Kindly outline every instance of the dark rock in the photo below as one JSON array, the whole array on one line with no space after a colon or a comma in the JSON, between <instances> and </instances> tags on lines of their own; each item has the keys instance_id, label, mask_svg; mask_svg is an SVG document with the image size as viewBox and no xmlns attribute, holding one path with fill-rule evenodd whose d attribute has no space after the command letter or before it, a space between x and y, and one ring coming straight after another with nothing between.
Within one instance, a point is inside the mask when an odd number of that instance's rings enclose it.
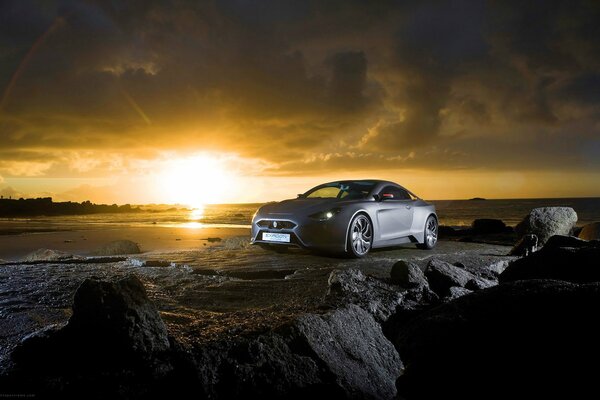
<instances>
[{"instance_id":1,"label":"dark rock","mask_svg":"<svg viewBox=\"0 0 600 400\"><path fill-rule=\"evenodd\" d=\"M457 286L464 287L468 281L474 278L474 275L463 269L446 262L436 259L432 259L425 270L425 275L427 278L431 289L441 296L445 295L452 286Z\"/></svg>"},{"instance_id":2,"label":"dark rock","mask_svg":"<svg viewBox=\"0 0 600 400\"><path fill-rule=\"evenodd\" d=\"M485 273L485 278L492 280L497 280L500 274L508 267L510 261L503 260L485 266L481 272Z\"/></svg>"},{"instance_id":3,"label":"dark rock","mask_svg":"<svg viewBox=\"0 0 600 400\"><path fill-rule=\"evenodd\" d=\"M573 236L555 235L550 237L544 246L544 248L572 247L573 248L592 247L598 244L594 241L587 241Z\"/></svg>"},{"instance_id":4,"label":"dark rock","mask_svg":"<svg viewBox=\"0 0 600 400\"><path fill-rule=\"evenodd\" d=\"M425 285L420 287L409 289L405 294L402 302L400 306L404 308L411 309L419 309L430 305L437 304L440 300L439 295L432 290L429 285ZM410 304L412 303L418 303L416 304Z\"/></svg>"},{"instance_id":5,"label":"dark rock","mask_svg":"<svg viewBox=\"0 0 600 400\"><path fill-rule=\"evenodd\" d=\"M442 302L448 302L468 294L472 293L472 290L467 289L459 286L454 286L449 289L448 293L442 300Z\"/></svg>"},{"instance_id":6,"label":"dark rock","mask_svg":"<svg viewBox=\"0 0 600 400\"><path fill-rule=\"evenodd\" d=\"M472 229L474 233L479 234L486 234L501 233L506 232L507 228L506 224L502 220L496 219L492 219L485 218L481 219L477 219L472 222Z\"/></svg>"},{"instance_id":7,"label":"dark rock","mask_svg":"<svg viewBox=\"0 0 600 400\"><path fill-rule=\"evenodd\" d=\"M154 353L168 350L170 345L165 325L153 304L148 299L143 285L137 277L131 275L116 282L111 282L86 279L80 286L74 296L73 313L67 324L61 330L46 330L26 338L13 355L16 361L25 361L37 358L36 352L32 351L36 343L41 345L45 342L59 346L64 345L69 347L61 350L67 354L75 350L102 356L108 354L137 354L145 357Z\"/></svg>"},{"instance_id":8,"label":"dark rock","mask_svg":"<svg viewBox=\"0 0 600 400\"><path fill-rule=\"evenodd\" d=\"M115 348L130 349L136 352L145 353L168 350L169 344L166 327L154 305L148 298L142 282L134 274L115 282L111 282L87 279L81 284L74 296L73 313L66 328L75 335L81 335L89 337L99 337L110 341Z\"/></svg>"},{"instance_id":9,"label":"dark rock","mask_svg":"<svg viewBox=\"0 0 600 400\"><path fill-rule=\"evenodd\" d=\"M509 265L499 277L500 282L509 282L530 279L555 279L573 282L591 282L600 281L600 270L599 266L600 254L600 242L595 241L589 242L560 238L553 238L540 250L526 257L513 261ZM556 247L555 243L562 243L575 244L579 247Z\"/></svg>"},{"instance_id":10,"label":"dark rock","mask_svg":"<svg viewBox=\"0 0 600 400\"><path fill-rule=\"evenodd\" d=\"M358 269L350 268L352 269L340 270L335 270L331 272L328 279L329 293L347 294L348 293L359 293L365 290L364 283L366 280L366 276Z\"/></svg>"},{"instance_id":11,"label":"dark rock","mask_svg":"<svg viewBox=\"0 0 600 400\"><path fill-rule=\"evenodd\" d=\"M107 256L126 254L137 254L141 253L139 246L135 242L128 240L118 240L107 243L99 248L93 253L94 255Z\"/></svg>"},{"instance_id":12,"label":"dark rock","mask_svg":"<svg viewBox=\"0 0 600 400\"><path fill-rule=\"evenodd\" d=\"M366 276L358 269L351 268L344 270L333 270L330 274L328 281L329 287L325 300L332 305L338 307L348 304L354 304L358 305L373 315L377 321L385 321L395 310L397 305L401 303L403 296L398 287L394 286L375 278Z\"/></svg>"},{"instance_id":13,"label":"dark rock","mask_svg":"<svg viewBox=\"0 0 600 400\"><path fill-rule=\"evenodd\" d=\"M420 267L413 263L401 260L394 264L391 270L391 279L392 283L397 284L405 288L415 288L424 286L429 284L424 274Z\"/></svg>"},{"instance_id":14,"label":"dark rock","mask_svg":"<svg viewBox=\"0 0 600 400\"><path fill-rule=\"evenodd\" d=\"M167 335L166 328L156 309L147 297L142 282L132 275L115 282L110 282L87 279L79 287L74 297L73 314L66 325L51 327L26 337L11 354L14 365L7 378L13 390L42 394L46 397L58 397L75 398L91 393L98 398L112 398L145 397L169 393L193 390L193 368L187 366L183 352L173 352L174 344Z\"/></svg>"},{"instance_id":15,"label":"dark rock","mask_svg":"<svg viewBox=\"0 0 600 400\"><path fill-rule=\"evenodd\" d=\"M405 365L405 372L397 381L399 397L408 399L431 398L481 398L482 394L493 390L493 397L511 398L516 395L539 398L549 396L583 397L596 390L597 370L589 365L595 365L600 355L599 330L596 317L600 312L600 283L581 285L566 282L533 280L510 283L473 293L425 312L393 332L388 332L388 337L392 337Z\"/></svg>"},{"instance_id":16,"label":"dark rock","mask_svg":"<svg viewBox=\"0 0 600 400\"><path fill-rule=\"evenodd\" d=\"M469 280L465 286L465 288L474 291L480 290L495 286L499 283L495 280L491 280L479 277L474 277L473 279Z\"/></svg>"},{"instance_id":17,"label":"dark rock","mask_svg":"<svg viewBox=\"0 0 600 400\"><path fill-rule=\"evenodd\" d=\"M522 236L528 234L534 234L538 237L539 245L544 245L549 238L554 235L569 235L577 222L577 213L570 207L543 207L533 209L515 228L516 232Z\"/></svg>"},{"instance_id":18,"label":"dark rock","mask_svg":"<svg viewBox=\"0 0 600 400\"><path fill-rule=\"evenodd\" d=\"M585 240L600 240L600 222L592 222L594 223L587 224L582 228L578 235L579 238Z\"/></svg>"},{"instance_id":19,"label":"dark rock","mask_svg":"<svg viewBox=\"0 0 600 400\"><path fill-rule=\"evenodd\" d=\"M454 236L457 232L453 227L442 225L441 224L438 228L438 232L439 238L442 238Z\"/></svg>"},{"instance_id":20,"label":"dark rock","mask_svg":"<svg viewBox=\"0 0 600 400\"><path fill-rule=\"evenodd\" d=\"M403 367L395 348L384 336L379 325L371 315L358 306L350 305L323 315L309 314L275 331L250 338L241 338L236 341L224 341L218 344L211 343L201 348L195 362L202 367L202 380L205 384L206 396L210 398L305 398L309 396L322 396L334 398L392 398L396 395L395 379L402 374Z\"/></svg>"},{"instance_id":21,"label":"dark rock","mask_svg":"<svg viewBox=\"0 0 600 400\"><path fill-rule=\"evenodd\" d=\"M508 254L512 256L526 256L536 251L538 247L538 237L534 234L526 234L517 242Z\"/></svg>"},{"instance_id":22,"label":"dark rock","mask_svg":"<svg viewBox=\"0 0 600 400\"><path fill-rule=\"evenodd\" d=\"M296 325L297 329L306 339L307 343L317 356L336 377L337 382L349 397L374 398L393 398L396 394L394 380L401 375L403 366L397 353L392 344L384 337L380 327L370 315L358 307L352 305L323 316L311 314L300 318Z\"/></svg>"}]
</instances>

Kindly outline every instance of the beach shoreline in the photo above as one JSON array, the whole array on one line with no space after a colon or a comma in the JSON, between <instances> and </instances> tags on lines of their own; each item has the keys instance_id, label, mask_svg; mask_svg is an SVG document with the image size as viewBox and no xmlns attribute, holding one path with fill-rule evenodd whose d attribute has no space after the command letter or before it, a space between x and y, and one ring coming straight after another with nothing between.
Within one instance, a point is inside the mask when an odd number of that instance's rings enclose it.
<instances>
[{"instance_id":1,"label":"beach shoreline","mask_svg":"<svg viewBox=\"0 0 600 400\"><path fill-rule=\"evenodd\" d=\"M44 248L61 251L80 256L90 256L99 247L114 240L130 240L138 244L143 253L156 252L169 252L199 250L216 245L223 240L233 237L247 236L249 243L250 229L236 226L209 226L199 224L195 227L183 226L124 226L110 225L94 227L63 227L53 231L39 232L24 231L19 233L7 235L0 235L0 259L8 261L17 261L37 249Z\"/></svg>"}]
</instances>

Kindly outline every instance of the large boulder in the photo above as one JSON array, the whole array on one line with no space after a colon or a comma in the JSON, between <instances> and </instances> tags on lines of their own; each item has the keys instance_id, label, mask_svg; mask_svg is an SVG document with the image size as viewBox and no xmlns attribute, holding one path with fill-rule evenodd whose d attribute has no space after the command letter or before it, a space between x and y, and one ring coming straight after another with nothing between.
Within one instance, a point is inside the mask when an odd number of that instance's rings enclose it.
<instances>
[{"instance_id":1,"label":"large boulder","mask_svg":"<svg viewBox=\"0 0 600 400\"><path fill-rule=\"evenodd\" d=\"M274 331L253 337L244 337L232 341L224 340L219 343L211 343L201 347L196 362L200 367L206 397L215 399L234 398L305 398L310 397L391 399L396 395L395 380L401 375L403 367L396 350L383 334L380 326L368 312L355 305L349 305L321 315L308 314Z\"/></svg>"},{"instance_id":2,"label":"large boulder","mask_svg":"<svg viewBox=\"0 0 600 400\"><path fill-rule=\"evenodd\" d=\"M580 238L584 240L600 240L600 222L594 222L584 226L578 236Z\"/></svg>"},{"instance_id":3,"label":"large boulder","mask_svg":"<svg viewBox=\"0 0 600 400\"><path fill-rule=\"evenodd\" d=\"M432 259L427 266L425 270L425 274L432 290L441 296L445 296L451 287L456 286L463 287L472 279L476 276L464 269L443 261L436 259Z\"/></svg>"},{"instance_id":4,"label":"large boulder","mask_svg":"<svg viewBox=\"0 0 600 400\"><path fill-rule=\"evenodd\" d=\"M25 387L33 393L44 393L49 397L78 397L91 391L99 398L121 397L126 399L133 392L139 397L158 393L177 381L177 388L188 388L187 378L179 380L189 374L190 368L177 368L172 351L172 342L167 335L167 330L156 309L147 296L142 282L133 274L113 282L88 279L81 284L74 297L73 312L68 322L64 325L50 327L27 337L13 350L12 357L15 367L11 372L9 381L17 391Z\"/></svg>"},{"instance_id":5,"label":"large boulder","mask_svg":"<svg viewBox=\"0 0 600 400\"><path fill-rule=\"evenodd\" d=\"M68 346L63 349L45 349L64 352L65 357L71 355L77 357L79 351L99 357L110 355L136 354L144 357L156 352L164 352L170 348L166 327L153 303L149 300L142 282L134 274L117 281L104 281L93 279L86 279L76 291L72 308L73 312L67 324L54 332L44 330L42 336L34 334L24 340L14 354L14 358L18 361L37 357L32 347L43 346Z\"/></svg>"},{"instance_id":6,"label":"large boulder","mask_svg":"<svg viewBox=\"0 0 600 400\"><path fill-rule=\"evenodd\" d=\"M542 249L526 257L511 262L499 277L500 282L508 282L531 279L554 279L575 282L591 282L600 281L600 242L596 241L587 242L574 237L562 236L551 237Z\"/></svg>"},{"instance_id":7,"label":"large boulder","mask_svg":"<svg viewBox=\"0 0 600 400\"><path fill-rule=\"evenodd\" d=\"M600 356L599 327L596 320L600 312L600 283L578 284L556 281L533 280L510 283L473 293L427 311L388 334L394 342L405 365L405 372L397 381L398 395L405 399L448 398L481 398L493 393L493 397L510 398L522 396L539 398L549 396L583 397L596 390L597 369L593 368Z\"/></svg>"},{"instance_id":8,"label":"large boulder","mask_svg":"<svg viewBox=\"0 0 600 400\"><path fill-rule=\"evenodd\" d=\"M110 341L112 346L143 353L148 353L168 350L169 342L166 327L153 303L148 298L143 284L134 274L129 276L117 281L106 281L87 279L83 282L75 293L73 305L73 313L67 326L73 335L80 335L101 338L105 341Z\"/></svg>"},{"instance_id":9,"label":"large boulder","mask_svg":"<svg viewBox=\"0 0 600 400\"><path fill-rule=\"evenodd\" d=\"M403 366L397 353L392 344L384 336L379 325L370 315L357 306L351 305L323 316L312 314L301 317L296 324L296 327L318 359L323 362L335 377L336 384L342 387L348 398L393 398L396 394L394 381L402 372Z\"/></svg>"},{"instance_id":10,"label":"large boulder","mask_svg":"<svg viewBox=\"0 0 600 400\"><path fill-rule=\"evenodd\" d=\"M549 238L554 235L569 235L575 226L577 219L577 215L574 209L570 207L543 207L534 209L514 228L519 235L534 234L537 236L539 245L544 245Z\"/></svg>"},{"instance_id":11,"label":"large boulder","mask_svg":"<svg viewBox=\"0 0 600 400\"><path fill-rule=\"evenodd\" d=\"M137 254L142 253L138 244L132 241L128 240L116 240L105 244L98 248L93 254L100 256L107 256L129 254Z\"/></svg>"}]
</instances>

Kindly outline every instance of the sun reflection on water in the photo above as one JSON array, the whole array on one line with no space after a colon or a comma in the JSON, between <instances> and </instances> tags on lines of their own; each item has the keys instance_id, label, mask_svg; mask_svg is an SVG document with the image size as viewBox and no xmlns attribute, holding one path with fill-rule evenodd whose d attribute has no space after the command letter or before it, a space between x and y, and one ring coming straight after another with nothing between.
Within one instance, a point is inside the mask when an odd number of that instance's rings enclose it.
<instances>
[{"instance_id":1,"label":"sun reflection on water","mask_svg":"<svg viewBox=\"0 0 600 400\"><path fill-rule=\"evenodd\" d=\"M189 218L192 221L199 221L204 215L204 207L202 206L196 206L191 212Z\"/></svg>"},{"instance_id":2,"label":"sun reflection on water","mask_svg":"<svg viewBox=\"0 0 600 400\"><path fill-rule=\"evenodd\" d=\"M204 207L196 205L190 212L189 217L188 215L189 222L186 222L180 225L181 227L194 229L195 228L202 228L206 225L200 221L204 215Z\"/></svg>"}]
</instances>

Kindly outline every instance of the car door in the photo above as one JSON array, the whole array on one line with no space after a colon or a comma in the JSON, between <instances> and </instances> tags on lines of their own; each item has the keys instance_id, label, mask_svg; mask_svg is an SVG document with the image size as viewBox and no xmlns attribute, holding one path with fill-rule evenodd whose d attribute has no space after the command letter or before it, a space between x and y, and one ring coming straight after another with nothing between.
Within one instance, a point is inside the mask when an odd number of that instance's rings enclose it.
<instances>
[{"instance_id":1,"label":"car door","mask_svg":"<svg viewBox=\"0 0 600 400\"><path fill-rule=\"evenodd\" d=\"M414 210L413 207L413 201L407 191L397 186L386 186L379 192L379 205L377 215L379 230L379 238L382 240L388 240L408 236L412 227Z\"/></svg>"}]
</instances>

